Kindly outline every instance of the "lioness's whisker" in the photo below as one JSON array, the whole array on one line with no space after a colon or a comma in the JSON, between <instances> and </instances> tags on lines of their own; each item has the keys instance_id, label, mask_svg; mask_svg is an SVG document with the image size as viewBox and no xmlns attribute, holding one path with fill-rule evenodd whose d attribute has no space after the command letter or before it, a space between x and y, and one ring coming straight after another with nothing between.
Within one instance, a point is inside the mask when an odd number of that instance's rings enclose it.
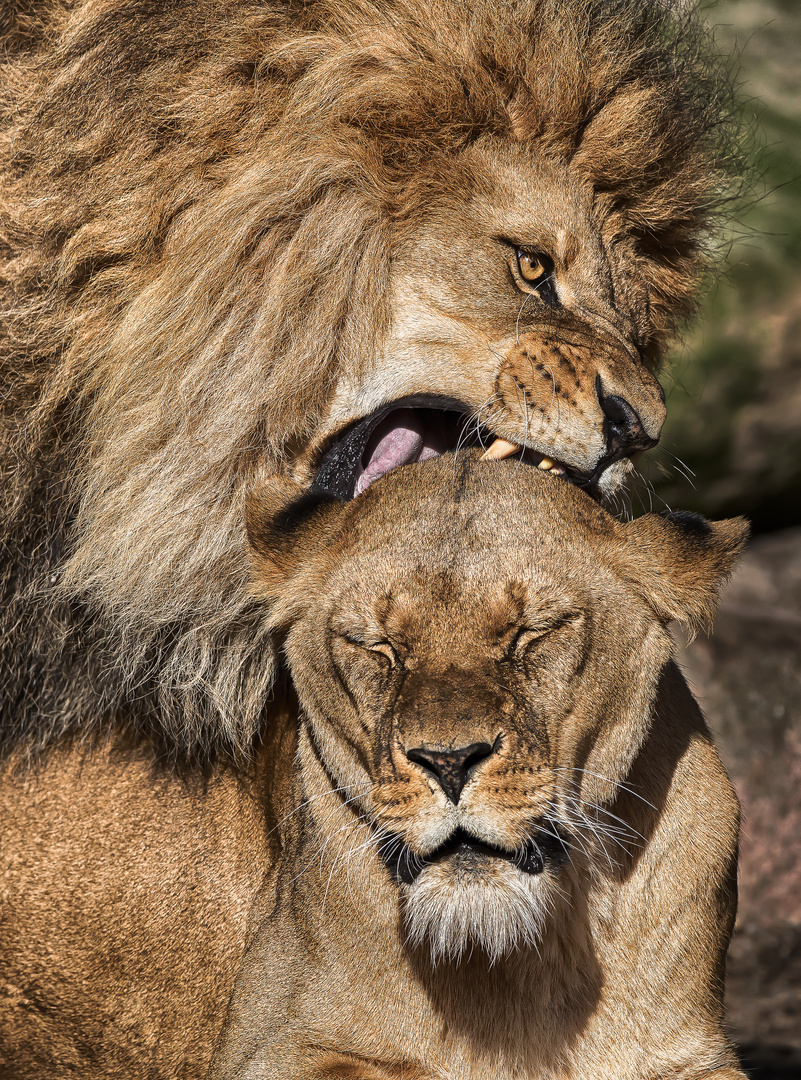
<instances>
[{"instance_id":1,"label":"lioness's whisker","mask_svg":"<svg viewBox=\"0 0 801 1080\"><path fill-rule=\"evenodd\" d=\"M558 400L556 396L556 378L551 368L546 364L544 364L544 369L548 371L551 377L552 383L552 395L550 404L546 412L549 413L553 407L555 399L557 402L557 417L556 415L557 425L559 422L559 407Z\"/></svg>"},{"instance_id":2,"label":"lioness's whisker","mask_svg":"<svg viewBox=\"0 0 801 1080\"><path fill-rule=\"evenodd\" d=\"M662 442L658 449L672 458L676 464L672 467L689 482L694 489L696 486L693 479L696 475L694 471L680 458L672 452Z\"/></svg>"},{"instance_id":3,"label":"lioness's whisker","mask_svg":"<svg viewBox=\"0 0 801 1080\"><path fill-rule=\"evenodd\" d=\"M341 848L333 858L326 888L326 896L333 876L339 865L346 857L349 858L349 853L347 857ZM342 832L351 831L358 827L361 822L368 820L369 815L366 813L361 815L354 821L340 827L330 839L340 836ZM322 867L326 844L320 854L320 873L322 873Z\"/></svg>"},{"instance_id":4,"label":"lioness's whisker","mask_svg":"<svg viewBox=\"0 0 801 1080\"><path fill-rule=\"evenodd\" d=\"M572 796L564 796L567 802L571 812L574 816L574 822L576 829L588 832L601 849L612 869L612 864L607 845L611 843L630 857L632 853L630 848L643 846L635 837L641 835L624 822L622 829L607 822L589 818L582 805ZM605 813L602 807L598 807L593 804L588 804L592 809ZM614 815L615 820L623 821Z\"/></svg>"},{"instance_id":5,"label":"lioness's whisker","mask_svg":"<svg viewBox=\"0 0 801 1080\"><path fill-rule=\"evenodd\" d=\"M326 846L336 835L353 827L357 824L359 819L357 817L356 822L349 820L343 824L325 840L321 847L315 849L315 859L318 853L321 858L321 870L322 868L322 859ZM335 807L329 811L329 812L319 827L320 831L324 833L327 828L329 822L339 808ZM357 796L354 796L350 801L354 801ZM348 804L344 802L343 806Z\"/></svg>"},{"instance_id":6,"label":"lioness's whisker","mask_svg":"<svg viewBox=\"0 0 801 1080\"><path fill-rule=\"evenodd\" d=\"M321 875L323 871L323 863L326 850L331 841L337 837L343 832L350 831L350 823L348 823L343 825L329 836L320 848L319 851L319 864L318 871Z\"/></svg>"},{"instance_id":7,"label":"lioness's whisker","mask_svg":"<svg viewBox=\"0 0 801 1080\"><path fill-rule=\"evenodd\" d=\"M374 836L369 837L356 847L352 845L347 854L347 860L350 861L354 855L372 846L376 845L378 839Z\"/></svg>"},{"instance_id":8,"label":"lioness's whisker","mask_svg":"<svg viewBox=\"0 0 801 1080\"><path fill-rule=\"evenodd\" d=\"M342 832L358 827L359 823L367 818L369 814L365 813L347 822L325 839L321 846L315 847L309 859L292 881L297 881L309 868L316 859L320 856L320 872L322 872L322 862L326 848L330 842ZM330 819L337 811L337 807L333 807L319 826L321 832L324 832ZM342 808L361 796L358 794L340 804Z\"/></svg>"},{"instance_id":9,"label":"lioness's whisker","mask_svg":"<svg viewBox=\"0 0 801 1080\"><path fill-rule=\"evenodd\" d=\"M615 517L629 521L633 519L633 515L631 507L631 502L628 490L625 488L621 488L610 496L606 496L606 502L611 510Z\"/></svg>"},{"instance_id":10,"label":"lioness's whisker","mask_svg":"<svg viewBox=\"0 0 801 1080\"><path fill-rule=\"evenodd\" d=\"M351 861L354 855L373 846L380 852L381 844L386 841L388 834L379 826L375 832L371 835L357 847L351 846L346 857L346 879L349 890L352 896L351 869Z\"/></svg>"},{"instance_id":11,"label":"lioness's whisker","mask_svg":"<svg viewBox=\"0 0 801 1080\"><path fill-rule=\"evenodd\" d=\"M587 813L587 809L607 816L619 824L615 826L609 822L596 820L595 824L602 829L611 833L641 836L626 821L594 802L581 799L571 793L563 796L573 812L583 819L591 820Z\"/></svg>"},{"instance_id":12,"label":"lioness's whisker","mask_svg":"<svg viewBox=\"0 0 801 1080\"><path fill-rule=\"evenodd\" d=\"M588 861L592 862L592 852L587 846L585 841L580 834L574 831L571 831L571 839ZM556 837L561 840L561 837Z\"/></svg>"},{"instance_id":13,"label":"lioness's whisker","mask_svg":"<svg viewBox=\"0 0 801 1080\"><path fill-rule=\"evenodd\" d=\"M306 799L290 812L280 819L266 835L269 836L294 815L305 809L317 800L337 794L355 787L356 785L350 784L327 790L310 797ZM359 797L368 794L380 785L374 782L365 782L367 785L365 790L357 794L343 803L345 805Z\"/></svg>"},{"instance_id":14,"label":"lioness's whisker","mask_svg":"<svg viewBox=\"0 0 801 1080\"><path fill-rule=\"evenodd\" d=\"M571 772L579 774L584 774L604 781L617 790L625 792L636 798L658 813L658 808L643 797L630 786L621 781L617 781L603 774L600 774L584 768L576 767L554 767L553 772Z\"/></svg>"},{"instance_id":15,"label":"lioness's whisker","mask_svg":"<svg viewBox=\"0 0 801 1080\"><path fill-rule=\"evenodd\" d=\"M638 847L642 847L641 843L637 840L631 832L619 829L604 822L593 821L587 816L585 820L589 829L591 823L592 827L598 834L611 840L616 844L628 852L628 845L632 845Z\"/></svg>"},{"instance_id":16,"label":"lioness's whisker","mask_svg":"<svg viewBox=\"0 0 801 1080\"><path fill-rule=\"evenodd\" d=\"M336 835L336 833L332 833L323 843L320 847L315 847L310 857L291 882L293 884L298 881L316 860L318 856L323 852L325 848ZM342 826L339 831L341 831L348 826Z\"/></svg>"},{"instance_id":17,"label":"lioness's whisker","mask_svg":"<svg viewBox=\"0 0 801 1080\"><path fill-rule=\"evenodd\" d=\"M657 498L667 512L672 512L671 507L664 498L657 493L651 481L642 473L635 469L632 474L634 481L639 483L644 487L648 494L649 498L649 511L653 511L653 499Z\"/></svg>"},{"instance_id":18,"label":"lioness's whisker","mask_svg":"<svg viewBox=\"0 0 801 1080\"><path fill-rule=\"evenodd\" d=\"M586 858L590 866L594 865L593 850L599 846L612 870L613 866L607 850L601 839L605 832L587 817L576 800L571 795L561 795L567 805L570 824L569 835ZM551 815L554 820L559 821L557 807L551 806ZM559 835L560 842L564 844L566 839ZM590 846L590 838L596 842ZM585 832L589 832L590 836L586 836ZM567 829L566 825L562 822L563 826Z\"/></svg>"},{"instance_id":19,"label":"lioness's whisker","mask_svg":"<svg viewBox=\"0 0 801 1080\"><path fill-rule=\"evenodd\" d=\"M522 397L524 417L524 438L528 440L529 428L528 406L525 388L521 386L513 375L513 381L516 388ZM525 443L519 447L518 467L525 458L526 448Z\"/></svg>"},{"instance_id":20,"label":"lioness's whisker","mask_svg":"<svg viewBox=\"0 0 801 1080\"><path fill-rule=\"evenodd\" d=\"M620 823L620 829L606 823L599 823L611 831L618 832L622 835L628 835L642 841L647 844L647 838L622 818L603 807L593 802L589 802L585 804L595 811Z\"/></svg>"},{"instance_id":21,"label":"lioness's whisker","mask_svg":"<svg viewBox=\"0 0 801 1080\"><path fill-rule=\"evenodd\" d=\"M339 853L332 861L331 867L326 884L321 911L321 916L324 915L326 901L331 882L339 864L343 857L342 853ZM337 835L349 828L354 828L361 822L367 819L369 815L366 813L361 815L353 822L341 827L335 835ZM322 873L322 862L323 854L321 854L320 869ZM349 873L348 871L348 886L351 890ZM347 857L350 858L350 851Z\"/></svg>"},{"instance_id":22,"label":"lioness's whisker","mask_svg":"<svg viewBox=\"0 0 801 1080\"><path fill-rule=\"evenodd\" d=\"M595 848L600 850L607 862L609 866L610 871L614 871L616 865L613 861L609 853L607 845L604 841L604 836L603 832L597 829L594 823L583 814L576 814L579 819L576 823L576 827L579 831L583 828L589 832L590 836L595 842ZM589 862L593 863L592 858Z\"/></svg>"},{"instance_id":23,"label":"lioness's whisker","mask_svg":"<svg viewBox=\"0 0 801 1080\"><path fill-rule=\"evenodd\" d=\"M529 841L536 844L538 835L545 835L555 840L563 846L569 846L569 839L555 831L548 828L543 824L538 824L537 829L537 834L529 837ZM555 818L555 814L549 812L548 819L556 823ZM554 807L549 807L549 811L553 811Z\"/></svg>"},{"instance_id":24,"label":"lioness's whisker","mask_svg":"<svg viewBox=\"0 0 801 1080\"><path fill-rule=\"evenodd\" d=\"M332 864L326 884L326 886L321 907L321 920L324 916L328 892L336 867L336 859Z\"/></svg>"}]
</instances>

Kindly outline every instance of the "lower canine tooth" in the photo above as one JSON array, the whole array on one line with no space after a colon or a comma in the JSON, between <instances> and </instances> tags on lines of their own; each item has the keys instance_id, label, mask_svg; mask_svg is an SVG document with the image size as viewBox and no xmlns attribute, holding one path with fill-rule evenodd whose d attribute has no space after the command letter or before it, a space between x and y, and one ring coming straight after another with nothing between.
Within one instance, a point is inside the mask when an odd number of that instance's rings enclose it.
<instances>
[{"instance_id":1,"label":"lower canine tooth","mask_svg":"<svg viewBox=\"0 0 801 1080\"><path fill-rule=\"evenodd\" d=\"M551 459L547 457L543 457L538 466L539 469L545 470L549 470L553 468L556 463Z\"/></svg>"},{"instance_id":2,"label":"lower canine tooth","mask_svg":"<svg viewBox=\"0 0 801 1080\"><path fill-rule=\"evenodd\" d=\"M501 460L520 450L518 445L499 438L485 451L480 460Z\"/></svg>"}]
</instances>

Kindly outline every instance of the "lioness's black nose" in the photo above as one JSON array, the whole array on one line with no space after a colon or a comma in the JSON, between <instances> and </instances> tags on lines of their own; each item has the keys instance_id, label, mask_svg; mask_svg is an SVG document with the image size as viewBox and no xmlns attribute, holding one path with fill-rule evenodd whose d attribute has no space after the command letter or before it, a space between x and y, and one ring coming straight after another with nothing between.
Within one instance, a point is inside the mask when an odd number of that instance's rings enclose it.
<instances>
[{"instance_id":1,"label":"lioness's black nose","mask_svg":"<svg viewBox=\"0 0 801 1080\"><path fill-rule=\"evenodd\" d=\"M406 751L408 758L436 777L436 778L449 800L456 804L474 766L487 757L493 752L493 746L487 743L479 742L461 748L445 751L437 751L424 747L413 748Z\"/></svg>"},{"instance_id":2,"label":"lioness's black nose","mask_svg":"<svg viewBox=\"0 0 801 1080\"><path fill-rule=\"evenodd\" d=\"M657 444L658 440L649 436L646 432L638 414L624 398L616 395L606 395L598 381L597 388L600 405L607 420L607 453L620 457L629 456L638 451L649 449Z\"/></svg>"}]
</instances>

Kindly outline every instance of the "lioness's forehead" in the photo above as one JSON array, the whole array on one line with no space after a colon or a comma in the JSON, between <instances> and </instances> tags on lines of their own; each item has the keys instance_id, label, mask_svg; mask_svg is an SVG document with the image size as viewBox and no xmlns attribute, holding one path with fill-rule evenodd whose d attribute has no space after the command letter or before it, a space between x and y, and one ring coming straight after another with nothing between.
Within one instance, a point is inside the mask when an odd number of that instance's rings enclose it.
<instances>
[{"instance_id":1,"label":"lioness's forehead","mask_svg":"<svg viewBox=\"0 0 801 1080\"><path fill-rule=\"evenodd\" d=\"M614 577L603 563L603 552L613 534L615 522L599 507L572 486L525 466L475 462L463 464L440 460L400 469L403 484L394 473L377 483L353 502L328 579L340 607L372 612L374 618L416 621L423 610L428 621L446 623L458 613L460 624L468 619L475 628L485 627L489 633L511 621L536 614L539 609L587 601L588 589Z\"/></svg>"},{"instance_id":2,"label":"lioness's forehead","mask_svg":"<svg viewBox=\"0 0 801 1080\"><path fill-rule=\"evenodd\" d=\"M403 552L396 558L374 558L368 553L342 563L332 581L332 595L335 607L370 613L385 625L387 620L409 624L442 622L443 628L456 618L491 634L507 625L559 607L589 604L601 581L612 577L605 567L571 564L570 554L553 545L535 553L527 548L502 545L468 552Z\"/></svg>"},{"instance_id":3,"label":"lioness's forehead","mask_svg":"<svg viewBox=\"0 0 801 1080\"><path fill-rule=\"evenodd\" d=\"M617 522L575 486L518 462L486 462L445 458L405 467L383 478L350 505L344 547L349 555L417 562L423 557L432 565L469 564L479 573L493 565L519 566L548 565L575 559L597 557L616 533Z\"/></svg>"}]
</instances>

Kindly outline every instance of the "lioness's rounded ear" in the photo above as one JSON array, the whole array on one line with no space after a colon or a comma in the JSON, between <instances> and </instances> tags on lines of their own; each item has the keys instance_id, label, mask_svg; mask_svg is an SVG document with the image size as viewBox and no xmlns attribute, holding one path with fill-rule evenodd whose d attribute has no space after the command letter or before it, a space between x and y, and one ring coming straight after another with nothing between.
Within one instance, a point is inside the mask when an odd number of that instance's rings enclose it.
<instances>
[{"instance_id":1,"label":"lioness's rounded ear","mask_svg":"<svg viewBox=\"0 0 801 1080\"><path fill-rule=\"evenodd\" d=\"M621 576L635 585L660 618L666 621L676 619L684 623L693 635L701 629L709 631L717 607L719 590L734 568L750 534L750 525L743 517L714 522L690 512L669 512L660 514L648 514L622 527L626 544L625 563L619 567Z\"/></svg>"},{"instance_id":2,"label":"lioness's rounded ear","mask_svg":"<svg viewBox=\"0 0 801 1080\"><path fill-rule=\"evenodd\" d=\"M342 513L343 504L330 494L312 492L287 478L274 478L268 485L251 491L247 496L245 521L255 575L254 592L268 598L275 597L302 562L324 547L331 536L332 528Z\"/></svg>"}]
</instances>

